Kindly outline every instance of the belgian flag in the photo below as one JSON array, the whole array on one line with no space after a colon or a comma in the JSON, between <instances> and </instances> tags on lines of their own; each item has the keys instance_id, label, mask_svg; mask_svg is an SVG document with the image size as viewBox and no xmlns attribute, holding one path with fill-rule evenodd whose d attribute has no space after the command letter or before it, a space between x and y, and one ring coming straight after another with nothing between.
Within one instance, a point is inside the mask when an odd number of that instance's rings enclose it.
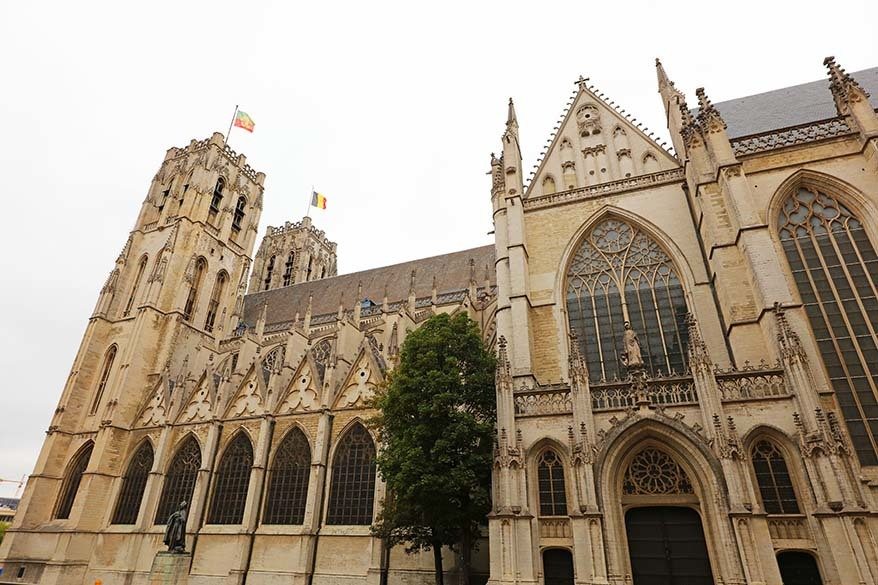
<instances>
[{"instance_id":1,"label":"belgian flag","mask_svg":"<svg viewBox=\"0 0 878 585\"><path fill-rule=\"evenodd\" d=\"M327 198L322 194L312 190L312 195L311 206L313 206L322 209L326 209L327 205Z\"/></svg>"}]
</instances>

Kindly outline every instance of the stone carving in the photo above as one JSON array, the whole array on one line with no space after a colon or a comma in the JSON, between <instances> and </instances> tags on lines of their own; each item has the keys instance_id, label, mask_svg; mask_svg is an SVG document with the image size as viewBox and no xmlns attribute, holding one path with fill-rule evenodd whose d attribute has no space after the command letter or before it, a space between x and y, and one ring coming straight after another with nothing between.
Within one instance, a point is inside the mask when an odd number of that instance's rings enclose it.
<instances>
[{"instance_id":1,"label":"stone carving","mask_svg":"<svg viewBox=\"0 0 878 585\"><path fill-rule=\"evenodd\" d=\"M592 104L585 104L576 109L576 120L580 135L584 137L601 133L601 123L598 109L596 105Z\"/></svg>"},{"instance_id":2,"label":"stone carving","mask_svg":"<svg viewBox=\"0 0 878 585\"><path fill-rule=\"evenodd\" d=\"M142 413L138 420L138 426L156 426L163 425L166 421L166 410L164 398L164 394L162 390L162 384L159 384L153 396Z\"/></svg>"},{"instance_id":3,"label":"stone carving","mask_svg":"<svg viewBox=\"0 0 878 585\"><path fill-rule=\"evenodd\" d=\"M168 551L176 553L185 553L185 541L187 517L187 501L182 501L177 510L170 515L167 521L163 542L168 547Z\"/></svg>"},{"instance_id":4,"label":"stone carving","mask_svg":"<svg viewBox=\"0 0 878 585\"><path fill-rule=\"evenodd\" d=\"M198 390L192 397L186 406L184 411L180 418L181 422L190 422L194 420L198 420L202 421L208 419L210 415L212 406L210 393L206 379L201 384Z\"/></svg>"},{"instance_id":5,"label":"stone carving","mask_svg":"<svg viewBox=\"0 0 878 585\"><path fill-rule=\"evenodd\" d=\"M640 343L636 333L631 327L630 322L625 321L624 325L623 344L623 350L620 355L624 365L631 369L643 367L644 363L642 358Z\"/></svg>"},{"instance_id":6,"label":"stone carving","mask_svg":"<svg viewBox=\"0 0 878 585\"><path fill-rule=\"evenodd\" d=\"M657 449L649 447L637 454L628 466L623 482L623 493L630 495L655 495L678 494L690 494L694 493L690 480L684 470L667 454Z\"/></svg>"},{"instance_id":7,"label":"stone carving","mask_svg":"<svg viewBox=\"0 0 878 585\"><path fill-rule=\"evenodd\" d=\"M234 417L238 416L255 414L262 408L262 397L255 378L251 378L235 400L229 410L229 415Z\"/></svg>"},{"instance_id":8,"label":"stone carving","mask_svg":"<svg viewBox=\"0 0 878 585\"><path fill-rule=\"evenodd\" d=\"M364 354L358 362L356 367L352 369L352 375L348 377L347 385L341 393L336 403L337 408L348 408L358 406L362 406L366 399L372 396L374 391L374 382L372 381L371 368L365 355Z\"/></svg>"},{"instance_id":9,"label":"stone carving","mask_svg":"<svg viewBox=\"0 0 878 585\"><path fill-rule=\"evenodd\" d=\"M306 366L300 369L292 383L290 391L279 408L279 414L294 412L312 411L318 404L318 394L313 383L313 376L310 367Z\"/></svg>"}]
</instances>

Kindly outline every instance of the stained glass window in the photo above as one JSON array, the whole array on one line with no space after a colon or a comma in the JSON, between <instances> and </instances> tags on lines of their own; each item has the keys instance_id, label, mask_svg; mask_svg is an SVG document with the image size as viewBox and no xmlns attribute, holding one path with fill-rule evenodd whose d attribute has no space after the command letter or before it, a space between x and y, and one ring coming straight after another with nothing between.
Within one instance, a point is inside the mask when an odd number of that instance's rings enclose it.
<instances>
[{"instance_id":1,"label":"stained glass window","mask_svg":"<svg viewBox=\"0 0 878 585\"><path fill-rule=\"evenodd\" d=\"M93 449L93 443L89 442L76 454L69 465L62 484L58 502L56 508L55 519L68 519L84 473L88 465Z\"/></svg>"},{"instance_id":2,"label":"stained glass window","mask_svg":"<svg viewBox=\"0 0 878 585\"><path fill-rule=\"evenodd\" d=\"M292 284L293 267L294 265L295 255L293 251L290 251L287 258L285 265L283 276L283 286L288 286Z\"/></svg>"},{"instance_id":3,"label":"stained glass window","mask_svg":"<svg viewBox=\"0 0 878 585\"><path fill-rule=\"evenodd\" d=\"M221 271L217 276L208 306L207 315L204 328L207 332L212 332L214 327L215 321L224 290L228 277L225 271Z\"/></svg>"},{"instance_id":4,"label":"stained glass window","mask_svg":"<svg viewBox=\"0 0 878 585\"><path fill-rule=\"evenodd\" d=\"M100 378L99 378L94 397L88 414L94 414L97 410L100 404L102 397L107 385L108 380L114 361L117 351L117 345L112 345L108 350L105 356Z\"/></svg>"},{"instance_id":5,"label":"stained glass window","mask_svg":"<svg viewBox=\"0 0 878 585\"><path fill-rule=\"evenodd\" d=\"M834 197L811 188L801 188L784 203L779 219L779 236L814 335L858 457L862 465L878 465L878 334L878 257L862 223L852 212Z\"/></svg>"},{"instance_id":6,"label":"stained glass window","mask_svg":"<svg viewBox=\"0 0 878 585\"><path fill-rule=\"evenodd\" d=\"M269 472L268 489L263 524L303 524L308 489L311 459L310 447L304 434L299 428L293 428L284 438L279 445Z\"/></svg>"},{"instance_id":7,"label":"stained glass window","mask_svg":"<svg viewBox=\"0 0 878 585\"><path fill-rule=\"evenodd\" d=\"M147 480L154 461L154 455L152 445L145 440L132 457L122 481L122 486L112 520L112 524L136 524Z\"/></svg>"},{"instance_id":8,"label":"stained glass window","mask_svg":"<svg viewBox=\"0 0 878 585\"><path fill-rule=\"evenodd\" d=\"M196 305L200 287L202 283L207 267L207 264L204 258L198 258L195 264L194 273L191 279L190 288L184 308L183 315L183 320L189 320L193 315L196 309Z\"/></svg>"},{"instance_id":9,"label":"stained glass window","mask_svg":"<svg viewBox=\"0 0 878 585\"><path fill-rule=\"evenodd\" d=\"M145 254L140 261L131 291L125 306L122 316L124 317L129 315L136 297L142 277L145 271L148 262L148 258Z\"/></svg>"},{"instance_id":10,"label":"stained glass window","mask_svg":"<svg viewBox=\"0 0 878 585\"><path fill-rule=\"evenodd\" d=\"M175 511L181 502L191 503L198 472L201 465L201 453L199 445L195 438L190 435L178 449L166 473L162 492L155 516L154 523L158 525L166 524L169 515Z\"/></svg>"},{"instance_id":11,"label":"stained glass window","mask_svg":"<svg viewBox=\"0 0 878 585\"><path fill-rule=\"evenodd\" d=\"M555 452L551 450L547 450L542 453L538 463L538 481L540 512L540 516L564 516L568 514L567 508L564 471L562 462Z\"/></svg>"},{"instance_id":12,"label":"stained glass window","mask_svg":"<svg viewBox=\"0 0 878 585\"><path fill-rule=\"evenodd\" d=\"M253 464L253 452L251 443L243 431L235 437L224 452L216 472L215 481L215 486L207 521L210 524L238 524L242 522L248 491L250 476Z\"/></svg>"},{"instance_id":13,"label":"stained glass window","mask_svg":"<svg viewBox=\"0 0 878 585\"><path fill-rule=\"evenodd\" d=\"M672 261L656 242L636 227L616 218L609 218L592 228L574 256L567 274L567 309L571 330L577 335L581 350L587 361L590 379L594 382L624 377L626 371L622 361L624 322L629 320L640 341L642 358L648 371L654 375L685 371L688 334L685 320L687 309L683 288Z\"/></svg>"},{"instance_id":14,"label":"stained glass window","mask_svg":"<svg viewBox=\"0 0 878 585\"><path fill-rule=\"evenodd\" d=\"M367 430L361 424L356 424L342 436L333 460L329 506L327 517L327 525L367 525L372 523L376 472L375 458L376 454L375 446Z\"/></svg>"},{"instance_id":15,"label":"stained glass window","mask_svg":"<svg viewBox=\"0 0 878 585\"><path fill-rule=\"evenodd\" d=\"M762 440L754 446L752 454L752 461L764 508L768 514L799 514L799 508L786 463L780 451L770 441Z\"/></svg>"}]
</instances>

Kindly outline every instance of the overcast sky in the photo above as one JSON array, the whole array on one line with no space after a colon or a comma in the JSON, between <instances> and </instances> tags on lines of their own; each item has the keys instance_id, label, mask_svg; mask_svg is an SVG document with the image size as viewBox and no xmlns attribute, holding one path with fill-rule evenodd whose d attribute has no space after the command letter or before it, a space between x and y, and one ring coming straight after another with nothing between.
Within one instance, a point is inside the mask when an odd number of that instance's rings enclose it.
<instances>
[{"instance_id":1,"label":"overcast sky","mask_svg":"<svg viewBox=\"0 0 878 585\"><path fill-rule=\"evenodd\" d=\"M120 250L166 149L227 129L236 103L256 121L253 135L235 129L229 144L267 175L262 228L303 217L312 184L328 196L328 210L312 212L316 224L338 243L339 272L348 272L490 243L489 154L498 150L509 95L515 97L527 170L533 165L581 74L660 136L667 137L655 79L654 58L659 56L676 85L694 101L694 88L704 85L715 102L825 77L822 59L832 53L849 72L878 65L878 2L727 2L715 10L709 2L445 2L392 4L377 2L153 2L0 2L0 124L0 192L4 219L0 233L2 401L0 405L0 478L16 479L31 471L97 295ZM16 486L0 483L0 496L12 495Z\"/></svg>"}]
</instances>

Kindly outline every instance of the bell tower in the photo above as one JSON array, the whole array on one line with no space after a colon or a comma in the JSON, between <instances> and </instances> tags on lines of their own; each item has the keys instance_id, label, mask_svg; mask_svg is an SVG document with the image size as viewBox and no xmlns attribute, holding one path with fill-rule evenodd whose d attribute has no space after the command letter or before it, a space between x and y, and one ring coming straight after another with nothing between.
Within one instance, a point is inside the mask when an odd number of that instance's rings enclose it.
<instances>
[{"instance_id":1,"label":"bell tower","mask_svg":"<svg viewBox=\"0 0 878 585\"><path fill-rule=\"evenodd\" d=\"M269 290L337 275L337 244L328 240L324 232L314 227L310 216L306 216L299 222L286 222L283 226L277 227L269 226L256 255L249 285L248 293L252 293Z\"/></svg>"},{"instance_id":2,"label":"bell tower","mask_svg":"<svg viewBox=\"0 0 878 585\"><path fill-rule=\"evenodd\" d=\"M244 157L228 147L221 134L215 133L209 138L168 150L149 187L134 226L99 295L98 301L88 324L25 495L20 527L36 528L48 522L62 522L63 530L85 535L99 528L113 477L120 474L118 449L132 439L131 428L146 397L160 384L168 384L170 374L182 377L212 361L222 338L230 332L243 296L262 207L265 174L253 170ZM67 506L56 501L66 464L78 453L89 453L75 499ZM72 536L64 557L72 561L89 548Z\"/></svg>"}]
</instances>

